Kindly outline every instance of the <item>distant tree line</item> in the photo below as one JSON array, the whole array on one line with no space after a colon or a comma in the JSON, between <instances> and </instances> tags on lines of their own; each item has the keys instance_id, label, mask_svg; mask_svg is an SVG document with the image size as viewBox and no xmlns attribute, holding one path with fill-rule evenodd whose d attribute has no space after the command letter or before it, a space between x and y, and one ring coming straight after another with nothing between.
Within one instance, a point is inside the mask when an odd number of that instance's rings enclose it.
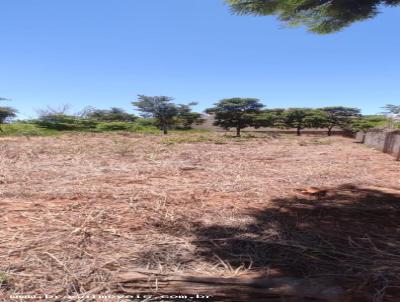
<instances>
[{"instance_id":1,"label":"distant tree line","mask_svg":"<svg viewBox=\"0 0 400 302\"><path fill-rule=\"evenodd\" d=\"M78 113L70 114L68 105L55 109L49 107L38 112L38 118L22 122L34 124L42 128L63 131L124 131L149 129L153 128L161 130L166 135L170 129L190 129L195 125L201 125L204 121L203 115L191 110L197 103L181 104L175 104L173 98L165 96L151 96L139 95L137 100L131 103L140 114L139 117L120 108L100 109L89 107ZM213 116L215 125L227 130L234 129L237 137L241 136L241 130L248 127L260 128L265 127L287 129L296 129L297 135L301 135L302 130L308 128L326 128L329 136L333 133L333 129L341 129L351 132L364 131L377 126L385 126L388 120L384 115L362 116L358 108L340 106L316 108L285 108L266 109L259 99L253 98L230 98L221 100L204 111ZM0 125L7 123L17 116L17 110L8 106L0 106ZM396 105L385 105L385 114L400 114L400 106ZM5 101L5 98L0 98L0 101Z\"/></svg>"},{"instance_id":2,"label":"distant tree line","mask_svg":"<svg viewBox=\"0 0 400 302\"><path fill-rule=\"evenodd\" d=\"M132 103L141 116L140 117L125 111L124 109L113 107L109 109L99 109L88 107L77 113L70 113L69 106L64 105L58 108L49 107L38 111L38 118L31 120L19 121L25 123L34 124L42 128L61 131L119 131L159 129L163 130L166 135L170 129L191 129L194 124L200 124L204 121L201 114L192 111L192 107L197 103L181 104L175 104L172 98L164 96L154 96L154 97L139 95L138 100ZM9 122L16 117L17 112L14 108L8 107L0 107L0 125ZM0 100L7 100L4 98L0 98Z\"/></svg>"},{"instance_id":3,"label":"distant tree line","mask_svg":"<svg viewBox=\"0 0 400 302\"><path fill-rule=\"evenodd\" d=\"M296 129L297 135L301 136L301 131L306 128L326 128L329 136L332 134L332 130L336 128L352 132L368 129L385 123L386 119L384 116L362 116L358 108L338 106L313 109L309 108L292 108L284 109L280 108L274 109L263 109L264 105L257 99L251 98L233 98L229 99L224 99L215 104L215 106L206 110L206 112L213 115L215 120L214 125L227 129L234 128L237 136L240 136L241 130L247 127L251 127L258 128L262 127L281 128L292 128Z\"/></svg>"}]
</instances>

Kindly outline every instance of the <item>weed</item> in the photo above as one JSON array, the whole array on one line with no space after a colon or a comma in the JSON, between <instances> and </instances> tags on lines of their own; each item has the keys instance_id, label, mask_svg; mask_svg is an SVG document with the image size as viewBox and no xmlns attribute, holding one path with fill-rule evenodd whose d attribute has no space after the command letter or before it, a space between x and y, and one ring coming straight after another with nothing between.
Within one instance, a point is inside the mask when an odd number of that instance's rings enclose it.
<instances>
[{"instance_id":1,"label":"weed","mask_svg":"<svg viewBox=\"0 0 400 302\"><path fill-rule=\"evenodd\" d=\"M8 279L6 273L1 271L0 272L0 287L5 284L6 284Z\"/></svg>"}]
</instances>

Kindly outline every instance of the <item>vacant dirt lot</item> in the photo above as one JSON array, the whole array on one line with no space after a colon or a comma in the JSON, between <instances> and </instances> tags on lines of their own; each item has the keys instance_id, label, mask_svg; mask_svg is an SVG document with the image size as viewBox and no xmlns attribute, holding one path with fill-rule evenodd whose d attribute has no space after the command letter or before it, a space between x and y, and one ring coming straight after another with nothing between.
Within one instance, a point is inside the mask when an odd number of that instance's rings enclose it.
<instances>
[{"instance_id":1,"label":"vacant dirt lot","mask_svg":"<svg viewBox=\"0 0 400 302\"><path fill-rule=\"evenodd\" d=\"M132 134L81 134L50 137L0 139L0 284L0 299L11 300L10 295L15 293L36 294L130 293L140 290L132 283L121 284L117 282L123 273L141 271L223 277L239 277L257 273L264 276L307 277L329 277L355 299L370 301L399 301L396 287L400 286L400 164L391 157L344 138L276 136L262 134L236 139L218 134L173 134L167 137Z\"/></svg>"}]
</instances>

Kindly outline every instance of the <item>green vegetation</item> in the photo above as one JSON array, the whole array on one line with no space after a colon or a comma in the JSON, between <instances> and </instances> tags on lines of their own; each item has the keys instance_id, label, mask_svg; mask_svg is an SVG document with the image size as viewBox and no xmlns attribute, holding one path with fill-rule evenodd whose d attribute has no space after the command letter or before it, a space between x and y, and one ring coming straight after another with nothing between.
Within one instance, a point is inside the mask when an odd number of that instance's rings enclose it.
<instances>
[{"instance_id":1,"label":"green vegetation","mask_svg":"<svg viewBox=\"0 0 400 302\"><path fill-rule=\"evenodd\" d=\"M77 116L60 113L51 113L49 114L44 114L40 116L37 120L33 120L33 122L42 128L47 129L62 131L83 131L88 130L95 129L98 122L96 120L84 118Z\"/></svg>"},{"instance_id":2,"label":"green vegetation","mask_svg":"<svg viewBox=\"0 0 400 302\"><path fill-rule=\"evenodd\" d=\"M7 283L7 276L5 272L0 271L0 287L5 284Z\"/></svg>"},{"instance_id":3,"label":"green vegetation","mask_svg":"<svg viewBox=\"0 0 400 302\"><path fill-rule=\"evenodd\" d=\"M323 111L305 108L290 108L283 113L283 119L284 117L283 123L286 128L295 128L299 137L301 134L301 130L307 128L325 128L327 125L327 116Z\"/></svg>"},{"instance_id":4,"label":"green vegetation","mask_svg":"<svg viewBox=\"0 0 400 302\"><path fill-rule=\"evenodd\" d=\"M231 7L233 12L240 14L248 14L265 16L272 15L277 15L280 20L291 26L305 25L312 32L320 34L332 33L342 29L355 22L365 20L376 16L383 6L395 6L400 5L400 0L370 0L366 1L354 0L258 0L225 0Z\"/></svg>"},{"instance_id":5,"label":"green vegetation","mask_svg":"<svg viewBox=\"0 0 400 302\"><path fill-rule=\"evenodd\" d=\"M180 131L202 132L202 130L191 128L195 124L200 124L204 122L201 114L192 111L192 107L197 103L183 104L174 104L172 98L163 96L150 97L139 95L139 101L131 103L142 113L140 118L119 108L113 107L108 110L88 108L77 114L68 114L68 107L64 106L59 109L48 108L39 112L38 118L31 120L13 121L18 111L11 107L0 107L0 136L39 136L54 135L64 132L110 132L114 131L127 132L135 132L157 134L161 129L165 135L170 131L181 133ZM336 128L352 133L363 131L376 127L385 127L396 128L400 126L395 117L399 114L400 106L394 105L388 105L384 107L387 115L362 116L358 108L335 106L316 109L310 108L284 108L263 109L264 105L257 98L232 98L219 100L212 108L206 109L206 113L213 115L215 125L227 130L233 127L236 131L236 137L240 137L242 129L249 127L259 128L264 127L287 129L296 129L297 135L301 135L302 130L308 128L327 128L328 137L332 134L332 130ZM165 143L174 143L185 142L186 139L172 138ZM199 137L195 139L201 141L205 138Z\"/></svg>"},{"instance_id":6,"label":"green vegetation","mask_svg":"<svg viewBox=\"0 0 400 302\"><path fill-rule=\"evenodd\" d=\"M383 127L387 126L388 122L388 119L384 116L380 115L370 115L366 116L363 116L359 118L351 120L349 124L344 127L344 130L346 130L353 133L355 132L362 131L366 131L373 128L379 127Z\"/></svg>"},{"instance_id":7,"label":"green vegetation","mask_svg":"<svg viewBox=\"0 0 400 302\"><path fill-rule=\"evenodd\" d=\"M16 117L17 111L16 109L9 107L0 107L0 132L2 132L2 124ZM4 100L3 98L2 100Z\"/></svg>"},{"instance_id":8,"label":"green vegetation","mask_svg":"<svg viewBox=\"0 0 400 302\"><path fill-rule=\"evenodd\" d=\"M150 118L154 120L156 126L163 130L163 134L168 134L168 130L174 127L179 128L190 129L193 124L199 124L203 122L199 113L192 112L190 107L196 105L196 103L191 103L187 105L172 103L173 98L165 96L150 96L138 95L138 101L132 103L141 113L142 117L146 118Z\"/></svg>"},{"instance_id":9,"label":"green vegetation","mask_svg":"<svg viewBox=\"0 0 400 302\"><path fill-rule=\"evenodd\" d=\"M118 131L134 132L138 132L157 133L159 130L154 126L144 126L136 123L120 122L102 122L98 124L97 123L95 130L93 131L97 132Z\"/></svg>"},{"instance_id":10,"label":"green vegetation","mask_svg":"<svg viewBox=\"0 0 400 302\"><path fill-rule=\"evenodd\" d=\"M215 120L214 125L219 126L225 129L236 128L236 136L240 137L241 133L241 129L248 127L255 126L256 124L255 122L258 114L260 114L261 110L264 106L258 99L252 98L232 98L228 99L224 99L215 104L215 106L206 110L207 113L214 115Z\"/></svg>"},{"instance_id":11,"label":"green vegetation","mask_svg":"<svg viewBox=\"0 0 400 302\"><path fill-rule=\"evenodd\" d=\"M103 110L90 108L85 110L84 114L82 115L89 119L94 120L101 122L133 122L138 118L134 115L128 113L123 110L124 109L113 107L109 110Z\"/></svg>"},{"instance_id":12,"label":"green vegetation","mask_svg":"<svg viewBox=\"0 0 400 302\"><path fill-rule=\"evenodd\" d=\"M41 136L56 135L65 132L103 132L116 131L133 132L154 133L158 133L159 129L153 125L147 125L142 122L99 122L91 120L80 119L69 116L63 116L53 120L40 120L42 119L27 121L21 121L3 125L0 135L7 136Z\"/></svg>"},{"instance_id":13,"label":"green vegetation","mask_svg":"<svg viewBox=\"0 0 400 302\"><path fill-rule=\"evenodd\" d=\"M42 128L36 124L21 122L16 122L18 123L7 124L3 125L3 130L4 131L0 132L0 136L44 136L55 135L60 132L56 130Z\"/></svg>"},{"instance_id":14,"label":"green vegetation","mask_svg":"<svg viewBox=\"0 0 400 302\"><path fill-rule=\"evenodd\" d=\"M353 108L340 106L336 106L334 107L328 107L320 108L319 110L323 111L326 115L326 126L328 129L328 136L331 136L333 128L337 127L338 128L344 128L350 123L353 118L361 116L360 111L358 108Z\"/></svg>"}]
</instances>

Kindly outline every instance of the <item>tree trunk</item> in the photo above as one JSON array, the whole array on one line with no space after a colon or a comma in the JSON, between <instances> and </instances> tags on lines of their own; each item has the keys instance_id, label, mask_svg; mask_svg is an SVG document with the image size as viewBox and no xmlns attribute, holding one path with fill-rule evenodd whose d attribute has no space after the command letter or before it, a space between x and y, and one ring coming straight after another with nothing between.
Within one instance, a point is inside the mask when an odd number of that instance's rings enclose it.
<instances>
[{"instance_id":1,"label":"tree trunk","mask_svg":"<svg viewBox=\"0 0 400 302\"><path fill-rule=\"evenodd\" d=\"M163 131L164 135L167 135L168 133L168 131L166 123L164 121L163 126Z\"/></svg>"},{"instance_id":2,"label":"tree trunk","mask_svg":"<svg viewBox=\"0 0 400 302\"><path fill-rule=\"evenodd\" d=\"M332 134L332 127L328 127L328 136L331 136Z\"/></svg>"},{"instance_id":3,"label":"tree trunk","mask_svg":"<svg viewBox=\"0 0 400 302\"><path fill-rule=\"evenodd\" d=\"M297 136L301 136L301 129L299 126L297 129Z\"/></svg>"},{"instance_id":4,"label":"tree trunk","mask_svg":"<svg viewBox=\"0 0 400 302\"><path fill-rule=\"evenodd\" d=\"M236 137L240 137L241 135L241 129L242 128L238 127L236 129Z\"/></svg>"}]
</instances>

